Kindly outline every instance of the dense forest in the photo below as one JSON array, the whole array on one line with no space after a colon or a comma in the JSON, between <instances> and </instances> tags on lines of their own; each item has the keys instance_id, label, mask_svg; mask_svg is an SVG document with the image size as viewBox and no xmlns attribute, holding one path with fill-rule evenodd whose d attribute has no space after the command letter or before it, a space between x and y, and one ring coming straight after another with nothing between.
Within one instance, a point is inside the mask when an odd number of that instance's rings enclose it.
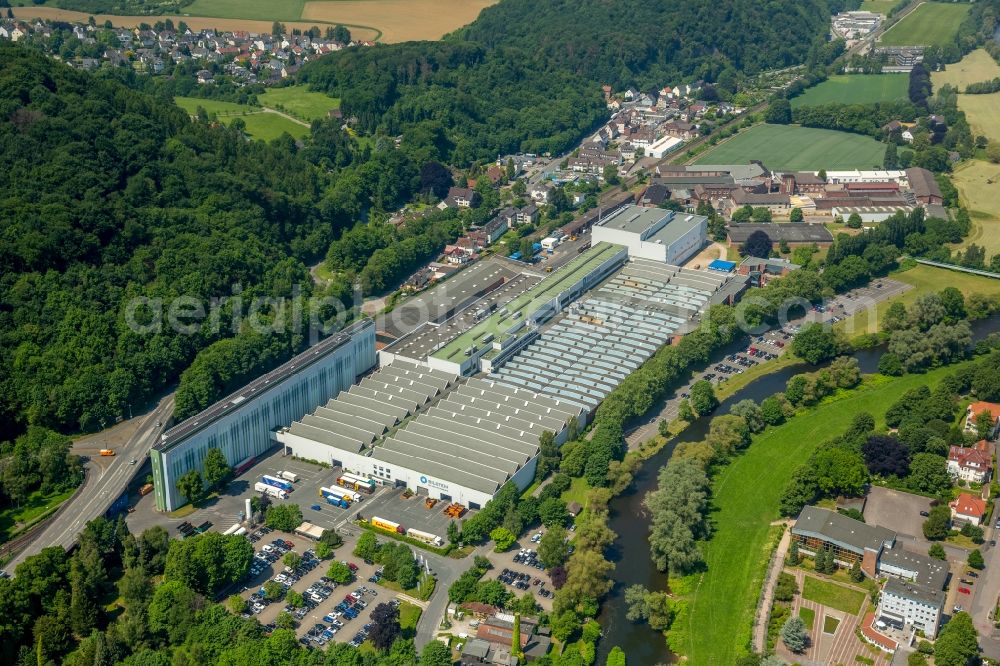
<instances>
[{"instance_id":1,"label":"dense forest","mask_svg":"<svg viewBox=\"0 0 1000 666\"><path fill-rule=\"evenodd\" d=\"M605 82L620 90L632 84L646 89L697 79L711 81L821 58L831 8L825 0L755 2L739 0L722 7L710 0L676 1L649 4L634 0L612 3L595 1L534 3L527 0L507 0L485 10L476 21L441 42L413 42L344 51L306 65L301 73L302 80L343 100L343 109L367 132L397 136L414 123L431 120L447 128L445 160L458 165L493 158L500 152L558 152L568 149L606 114L599 86Z\"/></svg>"}]
</instances>

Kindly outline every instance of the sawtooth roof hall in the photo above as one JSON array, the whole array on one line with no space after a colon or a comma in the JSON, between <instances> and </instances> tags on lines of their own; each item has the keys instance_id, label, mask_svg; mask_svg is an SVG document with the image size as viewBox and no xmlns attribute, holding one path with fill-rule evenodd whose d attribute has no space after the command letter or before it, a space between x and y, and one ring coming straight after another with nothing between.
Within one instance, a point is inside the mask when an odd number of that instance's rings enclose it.
<instances>
[{"instance_id":1,"label":"sawtooth roof hall","mask_svg":"<svg viewBox=\"0 0 1000 666\"><path fill-rule=\"evenodd\" d=\"M461 379L456 375L398 359L278 433L276 439L295 455L328 463L374 479L383 485L406 486L431 497L463 503L472 508L482 507L509 480L524 488L534 476L541 433L551 431L561 443L570 418L582 419L584 413L578 406L552 397L482 379Z\"/></svg>"}]
</instances>

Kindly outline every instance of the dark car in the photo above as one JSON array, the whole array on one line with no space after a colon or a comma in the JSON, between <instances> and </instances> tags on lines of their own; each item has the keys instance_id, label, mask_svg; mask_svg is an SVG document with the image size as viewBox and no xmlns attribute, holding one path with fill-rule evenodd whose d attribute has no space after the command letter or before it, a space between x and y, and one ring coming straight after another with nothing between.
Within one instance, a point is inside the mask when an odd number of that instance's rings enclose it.
<instances>
[{"instance_id":1,"label":"dark car","mask_svg":"<svg viewBox=\"0 0 1000 666\"><path fill-rule=\"evenodd\" d=\"M924 517L928 517L929 516L929 512L925 510L921 510L919 513L920 515Z\"/></svg>"}]
</instances>

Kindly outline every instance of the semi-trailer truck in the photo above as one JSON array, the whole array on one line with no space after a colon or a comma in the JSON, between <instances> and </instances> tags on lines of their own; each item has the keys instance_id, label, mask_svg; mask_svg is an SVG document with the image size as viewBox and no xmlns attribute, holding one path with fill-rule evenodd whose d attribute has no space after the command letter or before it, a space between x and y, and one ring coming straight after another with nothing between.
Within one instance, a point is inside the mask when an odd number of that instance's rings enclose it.
<instances>
[{"instance_id":1,"label":"semi-trailer truck","mask_svg":"<svg viewBox=\"0 0 1000 666\"><path fill-rule=\"evenodd\" d=\"M253 489L257 492L264 493L282 500L287 499L287 493L281 489L263 482L256 482Z\"/></svg>"},{"instance_id":2,"label":"semi-trailer truck","mask_svg":"<svg viewBox=\"0 0 1000 666\"><path fill-rule=\"evenodd\" d=\"M348 509L350 507L350 503L346 499L337 497L330 495L332 496L324 496L324 497L328 504L344 509Z\"/></svg>"},{"instance_id":3,"label":"semi-trailer truck","mask_svg":"<svg viewBox=\"0 0 1000 666\"><path fill-rule=\"evenodd\" d=\"M405 529L401 524L374 516L370 520L370 524L374 527L390 532L402 535L405 535Z\"/></svg>"},{"instance_id":4,"label":"semi-trailer truck","mask_svg":"<svg viewBox=\"0 0 1000 666\"><path fill-rule=\"evenodd\" d=\"M282 471L278 473L279 477L290 482L295 483L299 481L299 477L296 473L288 471Z\"/></svg>"},{"instance_id":5,"label":"semi-trailer truck","mask_svg":"<svg viewBox=\"0 0 1000 666\"><path fill-rule=\"evenodd\" d=\"M443 539L436 535L411 528L406 530L406 535L410 537L431 545L439 547L443 546Z\"/></svg>"},{"instance_id":6,"label":"semi-trailer truck","mask_svg":"<svg viewBox=\"0 0 1000 666\"><path fill-rule=\"evenodd\" d=\"M374 480L365 478L351 473L343 473L337 480L338 485L370 494L375 490L376 484Z\"/></svg>"},{"instance_id":7,"label":"semi-trailer truck","mask_svg":"<svg viewBox=\"0 0 1000 666\"><path fill-rule=\"evenodd\" d=\"M361 494L348 488L334 487L324 487L320 489L320 494L324 497L334 496L345 499L349 502L359 502L362 498Z\"/></svg>"},{"instance_id":8,"label":"semi-trailer truck","mask_svg":"<svg viewBox=\"0 0 1000 666\"><path fill-rule=\"evenodd\" d=\"M291 492L293 488L292 484L282 479L273 476L265 475L261 477L261 482L262 482L270 486L278 488L286 492Z\"/></svg>"}]
</instances>

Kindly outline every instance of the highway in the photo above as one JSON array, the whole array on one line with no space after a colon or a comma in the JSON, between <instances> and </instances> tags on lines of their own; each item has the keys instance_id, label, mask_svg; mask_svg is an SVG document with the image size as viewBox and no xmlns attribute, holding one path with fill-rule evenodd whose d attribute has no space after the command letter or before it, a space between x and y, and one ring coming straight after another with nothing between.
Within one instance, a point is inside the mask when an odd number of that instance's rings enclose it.
<instances>
[{"instance_id":1,"label":"highway","mask_svg":"<svg viewBox=\"0 0 1000 666\"><path fill-rule=\"evenodd\" d=\"M134 434L124 444L114 447L116 454L113 458L91 459L85 466L87 473L83 488L50 522L5 567L10 573L27 557L39 553L44 547L59 546L69 549L75 542L87 522L104 514L114 501L122 494L137 472L142 469L151 448L163 430L162 424L166 424L174 408L174 398L172 393L162 399L155 409L145 416ZM134 458L137 464L130 464Z\"/></svg>"}]
</instances>

